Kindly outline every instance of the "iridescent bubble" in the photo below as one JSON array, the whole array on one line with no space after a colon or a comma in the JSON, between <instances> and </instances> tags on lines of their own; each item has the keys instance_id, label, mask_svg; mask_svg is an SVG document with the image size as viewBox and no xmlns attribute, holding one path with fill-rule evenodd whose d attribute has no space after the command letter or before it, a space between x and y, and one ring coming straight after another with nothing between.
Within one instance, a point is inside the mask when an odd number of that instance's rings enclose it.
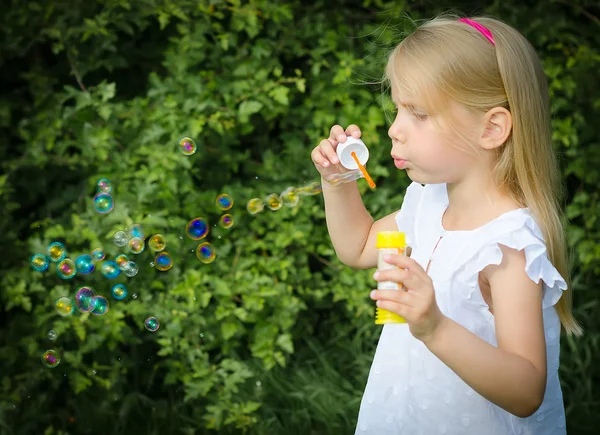
<instances>
[{"instance_id":1,"label":"iridescent bubble","mask_svg":"<svg viewBox=\"0 0 600 435\"><path fill-rule=\"evenodd\" d=\"M103 296L97 295L92 298L94 306L93 310L90 312L94 315L102 315L106 314L107 311L108 313L109 307L108 300Z\"/></svg>"},{"instance_id":2,"label":"iridescent bubble","mask_svg":"<svg viewBox=\"0 0 600 435\"><path fill-rule=\"evenodd\" d=\"M48 255L51 261L58 262L62 260L66 257L67 253L65 246L59 242L54 242L49 245L48 250Z\"/></svg>"},{"instance_id":3,"label":"iridescent bubble","mask_svg":"<svg viewBox=\"0 0 600 435\"><path fill-rule=\"evenodd\" d=\"M154 317L148 317L145 321L145 327L147 330L151 332L155 332L159 329L160 325L158 319Z\"/></svg>"},{"instance_id":4,"label":"iridescent bubble","mask_svg":"<svg viewBox=\"0 0 600 435\"><path fill-rule=\"evenodd\" d=\"M139 271L139 267L136 262L132 261L128 261L124 268L123 267L123 272L126 276L131 277L137 275Z\"/></svg>"},{"instance_id":5,"label":"iridescent bubble","mask_svg":"<svg viewBox=\"0 0 600 435\"><path fill-rule=\"evenodd\" d=\"M75 261L77 272L83 275L88 275L94 271L95 267L92 256L88 254L82 254L77 257Z\"/></svg>"},{"instance_id":6,"label":"iridescent bubble","mask_svg":"<svg viewBox=\"0 0 600 435\"><path fill-rule=\"evenodd\" d=\"M120 230L116 232L115 232L113 236L113 241L116 246L122 247L126 245L129 241L129 236L125 231Z\"/></svg>"},{"instance_id":7,"label":"iridescent bubble","mask_svg":"<svg viewBox=\"0 0 600 435\"><path fill-rule=\"evenodd\" d=\"M293 207L297 205L299 201L300 198L294 187L289 187L283 191L280 196L284 205L288 207Z\"/></svg>"},{"instance_id":8,"label":"iridescent bubble","mask_svg":"<svg viewBox=\"0 0 600 435\"><path fill-rule=\"evenodd\" d=\"M247 205L247 209L249 213L253 215L263 211L264 207L264 202L262 199L258 198L253 198L248 201Z\"/></svg>"},{"instance_id":9,"label":"iridescent bubble","mask_svg":"<svg viewBox=\"0 0 600 435\"><path fill-rule=\"evenodd\" d=\"M60 356L58 352L55 350L51 349L44 352L41 358L41 361L44 366L48 368L54 368L58 366L60 362Z\"/></svg>"},{"instance_id":10,"label":"iridescent bubble","mask_svg":"<svg viewBox=\"0 0 600 435\"><path fill-rule=\"evenodd\" d=\"M122 300L127 296L128 292L127 288L122 284L115 284L117 285L113 286L111 292L113 297L117 300Z\"/></svg>"},{"instance_id":11,"label":"iridescent bubble","mask_svg":"<svg viewBox=\"0 0 600 435\"><path fill-rule=\"evenodd\" d=\"M199 260L205 264L212 263L216 257L216 250L212 244L207 242L205 242L198 245L196 249L196 255Z\"/></svg>"},{"instance_id":12,"label":"iridescent bubble","mask_svg":"<svg viewBox=\"0 0 600 435\"><path fill-rule=\"evenodd\" d=\"M109 194L112 190L112 185L110 181L106 178L102 178L98 180L97 185L97 192L100 193Z\"/></svg>"},{"instance_id":13,"label":"iridescent bubble","mask_svg":"<svg viewBox=\"0 0 600 435\"><path fill-rule=\"evenodd\" d=\"M31 257L31 258L30 262L33 269L41 272L47 270L49 266L49 258L46 256L42 254L36 254Z\"/></svg>"},{"instance_id":14,"label":"iridescent bubble","mask_svg":"<svg viewBox=\"0 0 600 435\"><path fill-rule=\"evenodd\" d=\"M303 187L297 189L297 193L301 195L305 195L312 196L317 195L322 193L322 186L317 182L312 182Z\"/></svg>"},{"instance_id":15,"label":"iridescent bubble","mask_svg":"<svg viewBox=\"0 0 600 435\"><path fill-rule=\"evenodd\" d=\"M54 330L50 330L48 333L48 339L51 341L55 341L57 339L58 335L56 331Z\"/></svg>"},{"instance_id":16,"label":"iridescent bubble","mask_svg":"<svg viewBox=\"0 0 600 435\"><path fill-rule=\"evenodd\" d=\"M156 255L156 256L154 260L155 266L157 270L162 271L166 271L170 269L173 265L173 261L169 253L165 252L161 252Z\"/></svg>"},{"instance_id":17,"label":"iridescent bubble","mask_svg":"<svg viewBox=\"0 0 600 435\"><path fill-rule=\"evenodd\" d=\"M104 259L105 258L105 254L102 248L97 248L92 251L92 254L91 254L94 261L100 261Z\"/></svg>"},{"instance_id":18,"label":"iridescent bubble","mask_svg":"<svg viewBox=\"0 0 600 435\"><path fill-rule=\"evenodd\" d=\"M141 239L145 239L145 234L141 225L139 224L134 224L129 228L129 233L131 237L136 237Z\"/></svg>"},{"instance_id":19,"label":"iridescent bubble","mask_svg":"<svg viewBox=\"0 0 600 435\"><path fill-rule=\"evenodd\" d=\"M122 271L129 261L129 259L127 255L123 254L119 254L115 259L115 261L120 269L121 269Z\"/></svg>"},{"instance_id":20,"label":"iridescent bubble","mask_svg":"<svg viewBox=\"0 0 600 435\"><path fill-rule=\"evenodd\" d=\"M77 289L74 296L75 304L76 308L83 313L92 311L94 309L96 301L92 298L95 296L93 288L86 286L82 286Z\"/></svg>"},{"instance_id":21,"label":"iridescent bubble","mask_svg":"<svg viewBox=\"0 0 600 435\"><path fill-rule=\"evenodd\" d=\"M149 249L155 252L159 252L165 249L166 245L166 241L164 237L160 234L155 234L148 239L148 245Z\"/></svg>"},{"instance_id":22,"label":"iridescent bubble","mask_svg":"<svg viewBox=\"0 0 600 435\"><path fill-rule=\"evenodd\" d=\"M128 243L129 247L129 251L134 254L139 254L144 251L145 247L144 240L140 238L136 237L134 237L130 239Z\"/></svg>"},{"instance_id":23,"label":"iridescent bubble","mask_svg":"<svg viewBox=\"0 0 600 435\"><path fill-rule=\"evenodd\" d=\"M219 223L222 227L226 229L231 228L234 224L234 220L232 215L230 214L226 214L222 216L221 217Z\"/></svg>"},{"instance_id":24,"label":"iridescent bubble","mask_svg":"<svg viewBox=\"0 0 600 435\"><path fill-rule=\"evenodd\" d=\"M138 298L136 297L138 297L136 293L135 292L132 296L132 297L134 300Z\"/></svg>"},{"instance_id":25,"label":"iridescent bubble","mask_svg":"<svg viewBox=\"0 0 600 435\"><path fill-rule=\"evenodd\" d=\"M67 316L73 313L74 309L74 307L73 303L71 299L67 297L61 297L56 300L54 305L56 310L59 315L63 316Z\"/></svg>"},{"instance_id":26,"label":"iridescent bubble","mask_svg":"<svg viewBox=\"0 0 600 435\"><path fill-rule=\"evenodd\" d=\"M190 221L186 226L186 233L189 238L193 240L199 240L205 237L208 233L209 227L207 221L203 218L199 217Z\"/></svg>"},{"instance_id":27,"label":"iridescent bubble","mask_svg":"<svg viewBox=\"0 0 600 435\"><path fill-rule=\"evenodd\" d=\"M109 279L113 279L120 275L120 270L117 264L113 261L108 260L110 261L105 261L102 265L100 270L103 276Z\"/></svg>"},{"instance_id":28,"label":"iridescent bubble","mask_svg":"<svg viewBox=\"0 0 600 435\"><path fill-rule=\"evenodd\" d=\"M219 209L225 211L231 209L234 203L234 202L233 198L229 195L224 193L219 195L216 199L216 204Z\"/></svg>"},{"instance_id":29,"label":"iridescent bubble","mask_svg":"<svg viewBox=\"0 0 600 435\"><path fill-rule=\"evenodd\" d=\"M195 142L190 138L188 137L183 137L179 142L179 149L181 153L187 156L193 155L196 151L197 150L197 146Z\"/></svg>"},{"instance_id":30,"label":"iridescent bubble","mask_svg":"<svg viewBox=\"0 0 600 435\"><path fill-rule=\"evenodd\" d=\"M265 198L265 202L266 202L268 208L274 211L279 210L282 206L282 200L280 196L274 193L272 193Z\"/></svg>"},{"instance_id":31,"label":"iridescent bubble","mask_svg":"<svg viewBox=\"0 0 600 435\"><path fill-rule=\"evenodd\" d=\"M112 196L108 194L104 193L98 193L94 198L94 207L97 212L101 214L105 214L113 210L114 206L114 202Z\"/></svg>"},{"instance_id":32,"label":"iridescent bubble","mask_svg":"<svg viewBox=\"0 0 600 435\"><path fill-rule=\"evenodd\" d=\"M77 269L74 261L69 258L65 258L58 263L56 269L58 276L63 279L69 279L73 278L76 274Z\"/></svg>"}]
</instances>

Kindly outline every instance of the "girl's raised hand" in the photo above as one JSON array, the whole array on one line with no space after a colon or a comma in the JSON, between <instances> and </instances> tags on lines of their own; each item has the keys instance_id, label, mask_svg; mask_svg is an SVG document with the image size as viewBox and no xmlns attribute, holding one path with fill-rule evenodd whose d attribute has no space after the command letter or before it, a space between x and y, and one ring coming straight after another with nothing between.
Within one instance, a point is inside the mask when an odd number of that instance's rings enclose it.
<instances>
[{"instance_id":1,"label":"girl's raised hand","mask_svg":"<svg viewBox=\"0 0 600 435\"><path fill-rule=\"evenodd\" d=\"M330 136L319 143L312 151L311 156L313 162L316 168L325 180L331 175L337 173L344 173L349 171L340 164L336 151L338 144L345 142L347 137L350 136L357 138L361 138L361 132L358 126L354 125L349 125L345 132L340 125L334 125L330 131Z\"/></svg>"},{"instance_id":2,"label":"girl's raised hand","mask_svg":"<svg viewBox=\"0 0 600 435\"><path fill-rule=\"evenodd\" d=\"M417 339L426 342L431 339L440 325L446 317L441 312L436 302L434 289L432 281L420 264L410 257L397 255L389 255L383 259L399 268L377 271L374 275L375 281L391 281L396 282L404 286L404 290L373 290L370 295L371 299L376 300L378 307L400 315L407 321L411 332Z\"/></svg>"}]
</instances>

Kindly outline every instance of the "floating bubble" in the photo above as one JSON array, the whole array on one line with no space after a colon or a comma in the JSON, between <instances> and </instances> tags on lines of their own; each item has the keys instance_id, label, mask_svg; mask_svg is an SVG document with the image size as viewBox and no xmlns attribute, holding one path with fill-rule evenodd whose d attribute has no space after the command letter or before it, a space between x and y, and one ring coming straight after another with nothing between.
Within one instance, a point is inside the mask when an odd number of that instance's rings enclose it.
<instances>
[{"instance_id":1,"label":"floating bubble","mask_svg":"<svg viewBox=\"0 0 600 435\"><path fill-rule=\"evenodd\" d=\"M162 271L166 271L170 269L173 265L173 261L169 253L165 252L161 252L156 255L156 256L154 260L155 266L157 270Z\"/></svg>"},{"instance_id":2,"label":"floating bubble","mask_svg":"<svg viewBox=\"0 0 600 435\"><path fill-rule=\"evenodd\" d=\"M300 199L300 197L296 191L297 190L293 187L289 187L283 191L280 196L284 206L291 207L295 207L298 203Z\"/></svg>"},{"instance_id":3,"label":"floating bubble","mask_svg":"<svg viewBox=\"0 0 600 435\"><path fill-rule=\"evenodd\" d=\"M101 214L105 214L113 210L114 206L114 202L112 196L108 194L104 193L98 193L94 198L94 207L97 212Z\"/></svg>"},{"instance_id":4,"label":"floating bubble","mask_svg":"<svg viewBox=\"0 0 600 435\"><path fill-rule=\"evenodd\" d=\"M234 224L234 220L232 215L230 214L226 214L222 216L221 217L219 223L222 227L226 229L231 228Z\"/></svg>"},{"instance_id":5,"label":"floating bubble","mask_svg":"<svg viewBox=\"0 0 600 435\"><path fill-rule=\"evenodd\" d=\"M95 248L92 252L92 254L91 254L94 261L99 261L104 260L105 256L105 254L102 248Z\"/></svg>"},{"instance_id":6,"label":"floating bubble","mask_svg":"<svg viewBox=\"0 0 600 435\"><path fill-rule=\"evenodd\" d=\"M196 151L197 150L197 146L195 142L190 138L188 137L183 137L179 142L179 149L181 153L187 156L193 155Z\"/></svg>"},{"instance_id":7,"label":"floating bubble","mask_svg":"<svg viewBox=\"0 0 600 435\"><path fill-rule=\"evenodd\" d=\"M129 235L124 231L120 230L116 232L115 232L113 236L113 241L116 246L122 247L126 245L128 245L127 244L129 240Z\"/></svg>"},{"instance_id":8,"label":"floating bubble","mask_svg":"<svg viewBox=\"0 0 600 435\"><path fill-rule=\"evenodd\" d=\"M357 180L361 178L364 178L364 174L359 170L355 170L344 173L338 173L332 174L326 178L326 181L333 186L335 186Z\"/></svg>"},{"instance_id":9,"label":"floating bubble","mask_svg":"<svg viewBox=\"0 0 600 435\"><path fill-rule=\"evenodd\" d=\"M102 178L98 180L97 185L97 192L100 193L109 194L112 190L112 185L110 181L106 178Z\"/></svg>"},{"instance_id":10,"label":"floating bubble","mask_svg":"<svg viewBox=\"0 0 600 435\"><path fill-rule=\"evenodd\" d=\"M247 209L249 213L253 215L263 211L264 207L264 202L262 199L258 198L253 198L248 201L247 205Z\"/></svg>"},{"instance_id":11,"label":"floating bubble","mask_svg":"<svg viewBox=\"0 0 600 435\"><path fill-rule=\"evenodd\" d=\"M58 366L60 362L60 356L58 352L55 350L51 349L44 352L41 358L41 361L44 366L48 368L54 368Z\"/></svg>"},{"instance_id":12,"label":"floating bubble","mask_svg":"<svg viewBox=\"0 0 600 435\"><path fill-rule=\"evenodd\" d=\"M225 211L231 209L234 203L234 202L233 198L229 195L224 193L219 195L216 199L216 204L219 209Z\"/></svg>"},{"instance_id":13,"label":"floating bubble","mask_svg":"<svg viewBox=\"0 0 600 435\"><path fill-rule=\"evenodd\" d=\"M148 245L149 249L155 252L159 252L165 249L166 245L166 241L164 237L160 234L155 234L148 239Z\"/></svg>"},{"instance_id":14,"label":"floating bubble","mask_svg":"<svg viewBox=\"0 0 600 435\"><path fill-rule=\"evenodd\" d=\"M145 321L145 327L148 331L152 332L156 332L159 329L160 325L158 319L154 317L148 317Z\"/></svg>"},{"instance_id":15,"label":"floating bubble","mask_svg":"<svg viewBox=\"0 0 600 435\"><path fill-rule=\"evenodd\" d=\"M134 224L129 228L129 233L131 237L136 237L141 239L145 239L145 235L142 226L139 224Z\"/></svg>"},{"instance_id":16,"label":"floating bubble","mask_svg":"<svg viewBox=\"0 0 600 435\"><path fill-rule=\"evenodd\" d=\"M129 247L129 251L134 254L139 254L144 251L145 247L144 240L140 238L136 237L134 237L130 239L128 243Z\"/></svg>"},{"instance_id":17,"label":"floating bubble","mask_svg":"<svg viewBox=\"0 0 600 435\"><path fill-rule=\"evenodd\" d=\"M196 255L199 260L205 264L212 263L216 257L216 250L212 244L208 242L205 242L198 245L196 249Z\"/></svg>"},{"instance_id":18,"label":"floating bubble","mask_svg":"<svg viewBox=\"0 0 600 435\"><path fill-rule=\"evenodd\" d=\"M129 261L129 259L127 255L125 254L119 254L115 259L115 261L120 269L120 270L124 270L124 268Z\"/></svg>"},{"instance_id":19,"label":"floating bubble","mask_svg":"<svg viewBox=\"0 0 600 435\"><path fill-rule=\"evenodd\" d=\"M120 275L120 270L117 264L113 261L108 260L110 261L105 261L102 265L100 270L103 276L109 279L113 279Z\"/></svg>"},{"instance_id":20,"label":"floating bubble","mask_svg":"<svg viewBox=\"0 0 600 435\"><path fill-rule=\"evenodd\" d=\"M58 263L56 269L58 276L63 279L69 279L73 278L76 274L76 266L74 261L69 258L65 258Z\"/></svg>"},{"instance_id":21,"label":"floating bubble","mask_svg":"<svg viewBox=\"0 0 600 435\"><path fill-rule=\"evenodd\" d=\"M82 286L77 289L74 296L75 305L78 310L83 313L92 311L94 309L96 301L92 298L95 296L93 288L86 286Z\"/></svg>"},{"instance_id":22,"label":"floating bubble","mask_svg":"<svg viewBox=\"0 0 600 435\"><path fill-rule=\"evenodd\" d=\"M274 211L279 210L282 206L282 200L280 196L274 193L273 193L269 195L265 198L265 200L266 204L269 209Z\"/></svg>"},{"instance_id":23,"label":"floating bubble","mask_svg":"<svg viewBox=\"0 0 600 435\"><path fill-rule=\"evenodd\" d=\"M106 314L107 311L108 313L109 307L108 300L103 296L98 295L92 297L94 307L91 312L94 315L102 315Z\"/></svg>"},{"instance_id":24,"label":"floating bubble","mask_svg":"<svg viewBox=\"0 0 600 435\"><path fill-rule=\"evenodd\" d=\"M77 272L83 275L88 275L94 271L95 267L92 256L88 254L82 254L77 257L75 261Z\"/></svg>"},{"instance_id":25,"label":"floating bubble","mask_svg":"<svg viewBox=\"0 0 600 435\"><path fill-rule=\"evenodd\" d=\"M127 296L128 292L127 288L122 284L117 284L112 287L112 288L111 292L113 297L117 300L122 300Z\"/></svg>"},{"instance_id":26,"label":"floating bubble","mask_svg":"<svg viewBox=\"0 0 600 435\"><path fill-rule=\"evenodd\" d=\"M203 218L199 217L190 221L186 226L186 233L189 238L193 240L199 240L205 237L208 233L208 229L209 229L207 221Z\"/></svg>"},{"instance_id":27,"label":"floating bubble","mask_svg":"<svg viewBox=\"0 0 600 435\"><path fill-rule=\"evenodd\" d=\"M65 246L59 242L54 242L49 245L48 250L48 255L51 261L58 262L62 260L66 257L67 253Z\"/></svg>"},{"instance_id":28,"label":"floating bubble","mask_svg":"<svg viewBox=\"0 0 600 435\"><path fill-rule=\"evenodd\" d=\"M58 336L57 332L54 330L50 330L48 333L48 339L52 341L56 340Z\"/></svg>"},{"instance_id":29,"label":"floating bubble","mask_svg":"<svg viewBox=\"0 0 600 435\"><path fill-rule=\"evenodd\" d=\"M67 316L73 313L74 309L74 307L73 303L71 299L67 297L61 297L56 300L54 305L56 310L59 315L63 316Z\"/></svg>"},{"instance_id":30,"label":"floating bubble","mask_svg":"<svg viewBox=\"0 0 600 435\"><path fill-rule=\"evenodd\" d=\"M317 195L322 193L322 186L317 182L312 182L301 188L296 189L297 193L301 195L312 196Z\"/></svg>"},{"instance_id":31,"label":"floating bubble","mask_svg":"<svg viewBox=\"0 0 600 435\"><path fill-rule=\"evenodd\" d=\"M138 298L136 297L138 297L136 293L135 292L132 296L132 297L134 300Z\"/></svg>"},{"instance_id":32,"label":"floating bubble","mask_svg":"<svg viewBox=\"0 0 600 435\"><path fill-rule=\"evenodd\" d=\"M47 270L49 266L49 258L46 256L42 254L36 254L31 257L31 258L30 262L33 269L41 272Z\"/></svg>"},{"instance_id":33,"label":"floating bubble","mask_svg":"<svg viewBox=\"0 0 600 435\"><path fill-rule=\"evenodd\" d=\"M138 274L139 270L139 267L136 262L132 261L128 261L126 265L124 266L123 271L124 274L129 277L132 277Z\"/></svg>"}]
</instances>

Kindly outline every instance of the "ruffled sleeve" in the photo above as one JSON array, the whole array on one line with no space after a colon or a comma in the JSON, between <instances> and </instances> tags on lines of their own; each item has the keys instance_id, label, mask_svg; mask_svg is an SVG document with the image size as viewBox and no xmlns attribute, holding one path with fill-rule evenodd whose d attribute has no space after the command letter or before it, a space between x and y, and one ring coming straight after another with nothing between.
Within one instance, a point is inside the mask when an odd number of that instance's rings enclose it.
<instances>
[{"instance_id":1,"label":"ruffled sleeve","mask_svg":"<svg viewBox=\"0 0 600 435\"><path fill-rule=\"evenodd\" d=\"M406 236L407 245L414 249L415 239L415 223L417 212L424 188L425 187L416 182L412 182L407 188L401 208L396 217L396 221L398 228L398 230L404 232Z\"/></svg>"},{"instance_id":2,"label":"ruffled sleeve","mask_svg":"<svg viewBox=\"0 0 600 435\"><path fill-rule=\"evenodd\" d=\"M506 219L502 219L480 233L472 242L468 250L472 255L467 255L463 257L466 261L455 270L458 278L473 288L478 284L479 273L488 265L499 265L502 261L501 245L517 250L524 250L526 261L525 269L529 278L537 284L542 280L544 284L542 305L544 309L555 305L567 288L566 282L548 258L546 245L540 230L530 212L524 208L513 212Z\"/></svg>"}]
</instances>

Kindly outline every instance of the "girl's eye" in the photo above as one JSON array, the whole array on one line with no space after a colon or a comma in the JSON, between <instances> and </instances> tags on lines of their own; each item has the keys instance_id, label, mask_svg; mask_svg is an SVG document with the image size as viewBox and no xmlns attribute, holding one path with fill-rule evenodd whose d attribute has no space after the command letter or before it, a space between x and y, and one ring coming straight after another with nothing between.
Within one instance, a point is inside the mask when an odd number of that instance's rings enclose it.
<instances>
[{"instance_id":1,"label":"girl's eye","mask_svg":"<svg viewBox=\"0 0 600 435\"><path fill-rule=\"evenodd\" d=\"M427 114L418 112L412 112L412 114L417 120L422 121L426 120L428 116Z\"/></svg>"}]
</instances>

